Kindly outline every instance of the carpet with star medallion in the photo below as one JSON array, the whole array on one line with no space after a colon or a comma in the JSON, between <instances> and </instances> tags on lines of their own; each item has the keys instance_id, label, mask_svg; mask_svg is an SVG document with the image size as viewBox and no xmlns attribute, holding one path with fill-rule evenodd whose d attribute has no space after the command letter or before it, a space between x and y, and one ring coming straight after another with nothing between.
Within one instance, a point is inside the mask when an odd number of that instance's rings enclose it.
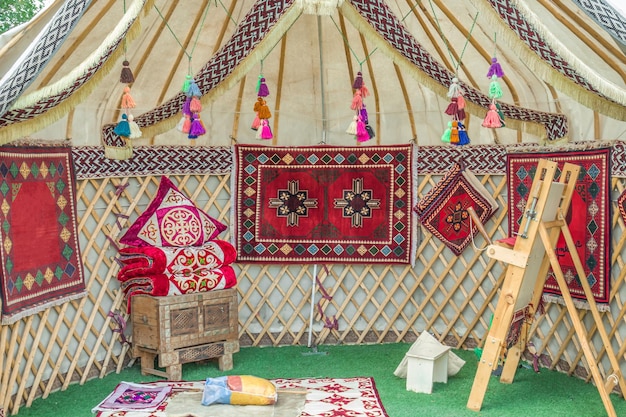
<instances>
[{"instance_id":1,"label":"carpet with star medallion","mask_svg":"<svg viewBox=\"0 0 626 417\"><path fill-rule=\"evenodd\" d=\"M413 221L411 209L414 203L412 185L415 163L412 145L341 147L326 146L298 147L272 147L249 145L236 145L232 224L238 262L289 263L411 263L413 249Z\"/></svg>"}]
</instances>

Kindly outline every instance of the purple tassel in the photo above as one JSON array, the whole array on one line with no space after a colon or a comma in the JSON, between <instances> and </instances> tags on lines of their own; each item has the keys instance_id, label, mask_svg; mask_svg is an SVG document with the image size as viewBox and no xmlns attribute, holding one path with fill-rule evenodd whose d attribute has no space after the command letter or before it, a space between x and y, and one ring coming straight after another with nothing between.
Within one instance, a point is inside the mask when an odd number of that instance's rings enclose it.
<instances>
[{"instance_id":1,"label":"purple tassel","mask_svg":"<svg viewBox=\"0 0 626 417\"><path fill-rule=\"evenodd\" d=\"M367 125L369 121L368 119L368 115L365 104L363 102L360 112L360 116L363 123Z\"/></svg>"},{"instance_id":2,"label":"purple tassel","mask_svg":"<svg viewBox=\"0 0 626 417\"><path fill-rule=\"evenodd\" d=\"M359 72L357 72L357 75L353 83L353 89L359 89L361 88L363 84L362 74L359 70Z\"/></svg>"},{"instance_id":3,"label":"purple tassel","mask_svg":"<svg viewBox=\"0 0 626 417\"><path fill-rule=\"evenodd\" d=\"M269 96L270 93L265 81L265 78L261 78L258 92L258 96L261 97L265 97Z\"/></svg>"},{"instance_id":4,"label":"purple tassel","mask_svg":"<svg viewBox=\"0 0 626 417\"><path fill-rule=\"evenodd\" d=\"M490 78L494 75L495 75L499 78L503 78L504 74L500 64L497 62L497 58L493 57L491 60L491 64L488 71L487 76L489 78Z\"/></svg>"},{"instance_id":5,"label":"purple tassel","mask_svg":"<svg viewBox=\"0 0 626 417\"><path fill-rule=\"evenodd\" d=\"M190 96L188 96L183 104L182 109L182 114L187 115L191 115L190 105L192 97Z\"/></svg>"},{"instance_id":6,"label":"purple tassel","mask_svg":"<svg viewBox=\"0 0 626 417\"><path fill-rule=\"evenodd\" d=\"M205 127L204 126L198 115L194 115L193 119L192 120L189 133L189 137L192 138L197 138L197 137L206 133Z\"/></svg>"}]
</instances>

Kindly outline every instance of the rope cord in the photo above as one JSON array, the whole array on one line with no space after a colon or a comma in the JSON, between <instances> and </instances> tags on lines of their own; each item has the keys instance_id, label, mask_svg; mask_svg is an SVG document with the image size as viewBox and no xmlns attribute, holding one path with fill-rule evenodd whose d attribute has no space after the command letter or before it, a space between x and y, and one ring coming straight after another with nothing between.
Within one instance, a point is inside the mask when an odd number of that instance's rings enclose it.
<instances>
[{"instance_id":1,"label":"rope cord","mask_svg":"<svg viewBox=\"0 0 626 417\"><path fill-rule=\"evenodd\" d=\"M362 64L369 60L370 58L378 49L377 47L372 50L367 56L364 60L360 61L359 58L355 52L352 48L343 32L342 32L337 23L333 17L331 17L331 20L335 26L335 27L341 36L345 44L348 48L352 55L354 56L358 63L361 70L362 70Z\"/></svg>"},{"instance_id":2,"label":"rope cord","mask_svg":"<svg viewBox=\"0 0 626 417\"><path fill-rule=\"evenodd\" d=\"M436 15L432 1L429 1L430 6L440 35L450 56L451 62L455 63L454 70L454 75L457 76L459 67L468 44L473 30L475 26L477 19L479 13L477 12L474 18L460 55L458 61L456 61L452 53L452 50L448 41L442 30L439 20Z\"/></svg>"},{"instance_id":3,"label":"rope cord","mask_svg":"<svg viewBox=\"0 0 626 417\"><path fill-rule=\"evenodd\" d=\"M192 57L198 42L201 30L197 30L196 36L191 49L191 53L188 53L186 49L172 29L160 10L155 3L154 7L158 14L173 37L180 47L183 52L188 58L188 74L192 73L191 65ZM203 27L206 17L208 14L209 6L207 6L204 11L200 25L200 29Z\"/></svg>"}]
</instances>

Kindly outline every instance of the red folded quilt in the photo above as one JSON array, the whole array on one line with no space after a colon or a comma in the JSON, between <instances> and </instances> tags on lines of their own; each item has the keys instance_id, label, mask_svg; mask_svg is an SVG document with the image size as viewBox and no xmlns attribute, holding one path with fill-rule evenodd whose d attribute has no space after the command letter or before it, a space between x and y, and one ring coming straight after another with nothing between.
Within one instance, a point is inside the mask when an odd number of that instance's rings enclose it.
<instances>
[{"instance_id":1,"label":"red folded quilt","mask_svg":"<svg viewBox=\"0 0 626 417\"><path fill-rule=\"evenodd\" d=\"M231 264L236 258L236 251L233 245L223 240L213 240L201 246L185 247L128 247L119 250L123 266L118 273L118 280L122 282L134 277L156 276L160 274L185 276L195 274L202 270L210 270Z\"/></svg>"},{"instance_id":2,"label":"red folded quilt","mask_svg":"<svg viewBox=\"0 0 626 417\"><path fill-rule=\"evenodd\" d=\"M121 282L121 288L127 300L127 312L130 312L130 300L132 296L139 294L145 294L155 296L163 296L178 295L224 289L234 287L237 283L235 270L229 265L209 270L204 268L195 273L180 275L156 274L150 276L132 277Z\"/></svg>"}]
</instances>

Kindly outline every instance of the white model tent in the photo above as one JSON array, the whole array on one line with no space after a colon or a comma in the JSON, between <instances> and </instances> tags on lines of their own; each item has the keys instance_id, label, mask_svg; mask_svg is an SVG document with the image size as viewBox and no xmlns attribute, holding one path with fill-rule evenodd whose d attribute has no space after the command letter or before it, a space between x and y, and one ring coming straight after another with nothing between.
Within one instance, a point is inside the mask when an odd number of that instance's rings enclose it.
<instances>
[{"instance_id":1,"label":"white model tent","mask_svg":"<svg viewBox=\"0 0 626 417\"><path fill-rule=\"evenodd\" d=\"M354 136L345 132L356 114L352 107L354 79L359 71L371 95L363 99L375 137L362 144L416 143L422 145L438 145L451 117L444 112L451 100L447 95L454 76L458 78L466 103L466 127L472 145L626 139L626 17L606 0L576 1L512 0L423 1L343 0L200 0L176 1L154 0L56 0L32 21L0 37L0 144L26 137L37 139L71 139L73 145L105 145L112 157L124 157L124 148L132 146L112 131L125 113L132 114L143 135L130 141L134 145L189 145L188 137L177 129L185 94L180 91L187 75L193 76L201 93L202 109L199 115L207 131L194 142L199 145L218 146L259 141L251 127L255 114L257 80L263 76L271 94L265 98L272 117L268 120L274 137L264 143L276 145L357 144ZM503 93L497 100L504 117L504 128L487 128L480 126L491 103L489 69L494 57L505 73L498 81ZM125 86L129 88L137 107L124 109L121 102ZM126 59L135 81L127 84L120 82L120 74Z\"/></svg>"}]
</instances>

